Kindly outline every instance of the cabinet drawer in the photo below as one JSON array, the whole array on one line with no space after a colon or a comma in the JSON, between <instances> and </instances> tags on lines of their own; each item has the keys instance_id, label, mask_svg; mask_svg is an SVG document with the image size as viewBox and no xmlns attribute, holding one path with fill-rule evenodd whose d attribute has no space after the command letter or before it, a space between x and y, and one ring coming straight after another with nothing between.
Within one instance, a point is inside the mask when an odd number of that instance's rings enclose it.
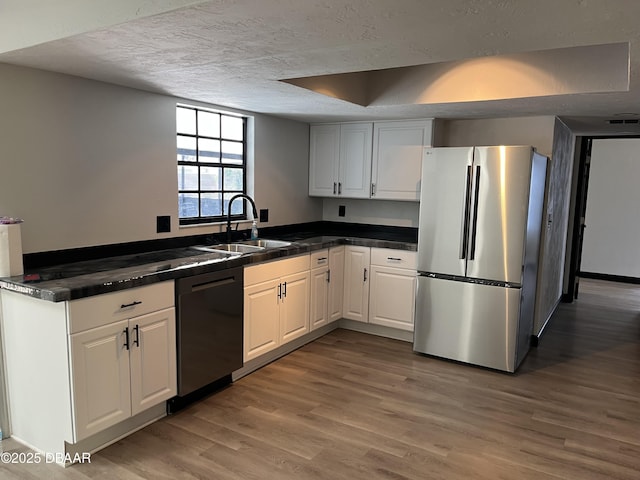
<instances>
[{"instance_id":1,"label":"cabinet drawer","mask_svg":"<svg viewBox=\"0 0 640 480\"><path fill-rule=\"evenodd\" d=\"M381 248L371 248L371 265L389 266L415 270L417 267L417 252L413 251L402 250Z\"/></svg>"},{"instance_id":2,"label":"cabinet drawer","mask_svg":"<svg viewBox=\"0 0 640 480\"><path fill-rule=\"evenodd\" d=\"M320 267L324 266L328 266L329 262L329 254L328 249L323 249L310 253L310 267L311 269Z\"/></svg>"},{"instance_id":3,"label":"cabinet drawer","mask_svg":"<svg viewBox=\"0 0 640 480\"><path fill-rule=\"evenodd\" d=\"M247 286L268 281L283 276L309 270L310 262L310 254L305 254L299 256L263 263L253 266L245 267L244 272L244 285Z\"/></svg>"},{"instance_id":4,"label":"cabinet drawer","mask_svg":"<svg viewBox=\"0 0 640 480\"><path fill-rule=\"evenodd\" d=\"M174 284L173 280L164 282L81 299L68 302L68 310L69 332L71 334L117 321L134 317L174 306L175 301Z\"/></svg>"}]
</instances>

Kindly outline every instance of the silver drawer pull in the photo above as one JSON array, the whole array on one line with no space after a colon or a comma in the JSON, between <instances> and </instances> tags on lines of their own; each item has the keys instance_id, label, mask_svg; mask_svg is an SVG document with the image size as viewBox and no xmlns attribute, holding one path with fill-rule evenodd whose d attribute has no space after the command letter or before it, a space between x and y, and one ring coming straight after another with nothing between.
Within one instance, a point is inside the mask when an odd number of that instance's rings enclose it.
<instances>
[{"instance_id":1,"label":"silver drawer pull","mask_svg":"<svg viewBox=\"0 0 640 480\"><path fill-rule=\"evenodd\" d=\"M387 257L387 260L394 261L402 261L402 259L397 257Z\"/></svg>"}]
</instances>

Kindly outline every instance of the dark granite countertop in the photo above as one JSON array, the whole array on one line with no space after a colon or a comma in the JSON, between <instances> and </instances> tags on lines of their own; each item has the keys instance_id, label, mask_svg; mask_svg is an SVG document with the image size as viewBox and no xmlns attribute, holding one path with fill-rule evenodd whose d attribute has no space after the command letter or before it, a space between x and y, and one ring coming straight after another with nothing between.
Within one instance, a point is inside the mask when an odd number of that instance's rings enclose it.
<instances>
[{"instance_id":1,"label":"dark granite countertop","mask_svg":"<svg viewBox=\"0 0 640 480\"><path fill-rule=\"evenodd\" d=\"M36 298L54 302L67 301L184 277L301 254L324 248L345 244L384 248L390 248L416 251L416 244L412 242L396 241L373 238L350 237L329 235L314 236L306 238L301 234L278 237L292 242L290 246L262 250L254 253L227 257L219 253L199 250L197 246L167 249L138 254L118 256L45 267L30 271L26 271L24 275L0 279L0 288L20 293Z\"/></svg>"}]
</instances>

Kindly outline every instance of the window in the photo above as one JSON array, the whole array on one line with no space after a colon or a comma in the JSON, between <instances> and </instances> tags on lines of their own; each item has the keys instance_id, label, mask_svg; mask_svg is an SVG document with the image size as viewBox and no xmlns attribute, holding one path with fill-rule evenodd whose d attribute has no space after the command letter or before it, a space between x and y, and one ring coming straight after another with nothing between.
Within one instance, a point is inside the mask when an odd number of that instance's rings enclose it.
<instances>
[{"instance_id":1,"label":"window","mask_svg":"<svg viewBox=\"0 0 640 480\"><path fill-rule=\"evenodd\" d=\"M239 193L245 193L246 185L246 118L239 116L179 104L176 109L178 193L179 213L180 225L207 223L226 219L230 197ZM232 219L246 219L245 202L239 200L232 203Z\"/></svg>"}]
</instances>

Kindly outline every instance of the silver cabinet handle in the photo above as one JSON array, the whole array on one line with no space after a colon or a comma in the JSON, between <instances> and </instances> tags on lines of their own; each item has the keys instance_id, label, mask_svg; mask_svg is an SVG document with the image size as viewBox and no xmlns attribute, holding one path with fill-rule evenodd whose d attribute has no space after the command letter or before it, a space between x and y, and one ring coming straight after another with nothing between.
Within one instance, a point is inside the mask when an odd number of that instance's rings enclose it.
<instances>
[{"instance_id":1,"label":"silver cabinet handle","mask_svg":"<svg viewBox=\"0 0 640 480\"><path fill-rule=\"evenodd\" d=\"M367 268L364 268L364 274L363 281L366 282L367 280Z\"/></svg>"},{"instance_id":2,"label":"silver cabinet handle","mask_svg":"<svg viewBox=\"0 0 640 480\"><path fill-rule=\"evenodd\" d=\"M371 185L371 196L375 196L376 190L376 185L377 184L373 183Z\"/></svg>"},{"instance_id":3,"label":"silver cabinet handle","mask_svg":"<svg viewBox=\"0 0 640 480\"><path fill-rule=\"evenodd\" d=\"M333 182L333 194L335 195L337 192L337 183L335 182Z\"/></svg>"},{"instance_id":4,"label":"silver cabinet handle","mask_svg":"<svg viewBox=\"0 0 640 480\"><path fill-rule=\"evenodd\" d=\"M387 257L387 260L392 261L402 261L402 259L397 257Z\"/></svg>"},{"instance_id":5,"label":"silver cabinet handle","mask_svg":"<svg viewBox=\"0 0 640 480\"><path fill-rule=\"evenodd\" d=\"M338 182L338 194L341 195L342 193L342 189L341 182Z\"/></svg>"}]
</instances>

